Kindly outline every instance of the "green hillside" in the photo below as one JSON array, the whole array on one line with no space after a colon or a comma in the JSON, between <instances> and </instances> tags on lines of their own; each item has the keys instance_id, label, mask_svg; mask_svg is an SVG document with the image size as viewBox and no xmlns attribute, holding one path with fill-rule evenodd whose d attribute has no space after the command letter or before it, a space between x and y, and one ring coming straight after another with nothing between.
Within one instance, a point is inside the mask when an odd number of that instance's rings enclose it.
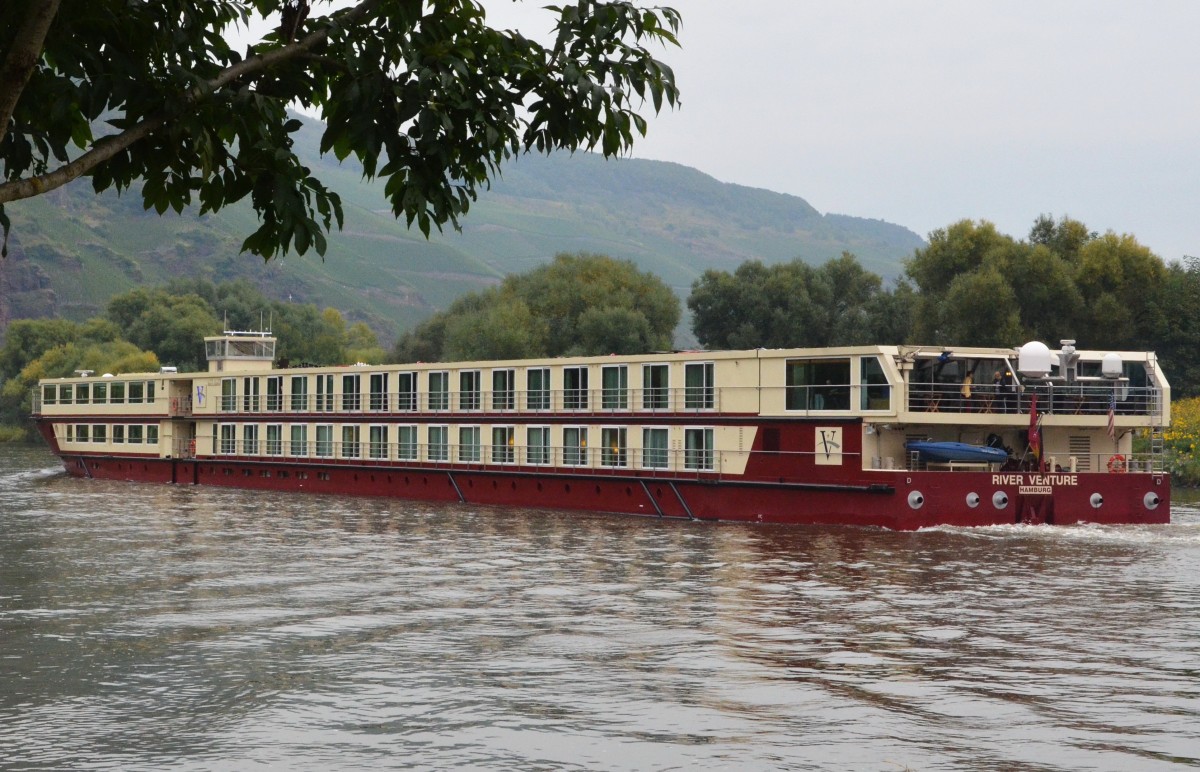
<instances>
[{"instance_id":1,"label":"green hillside","mask_svg":"<svg viewBox=\"0 0 1200 772\"><path fill-rule=\"evenodd\" d=\"M732 269L749 258L771 263L800 257L815 264L851 250L869 270L889 277L899 273L899 261L924 242L908 229L876 220L819 213L801 198L721 182L679 164L628 159L608 160L586 153L523 157L506 165L502 176L472 207L460 232L448 231L428 239L393 219L379 183L365 182L355 167L317 156L319 125L307 121L296 146L325 183L342 195L346 217L344 230L331 236L326 258L293 255L268 263L238 252L242 239L256 228L250 207L234 207L212 216L158 214L143 212L140 195L93 194L87 181L7 207L13 222L9 259L0 263L0 328L14 318L57 316L81 320L101 312L110 297L137 285L161 283L178 276L201 276L217 281L246 277L270 296L340 308L349 319L367 321L386 340L459 296L550 260L558 252L590 251L627 259L661 276L684 297L698 274L709 268Z\"/></svg>"}]
</instances>

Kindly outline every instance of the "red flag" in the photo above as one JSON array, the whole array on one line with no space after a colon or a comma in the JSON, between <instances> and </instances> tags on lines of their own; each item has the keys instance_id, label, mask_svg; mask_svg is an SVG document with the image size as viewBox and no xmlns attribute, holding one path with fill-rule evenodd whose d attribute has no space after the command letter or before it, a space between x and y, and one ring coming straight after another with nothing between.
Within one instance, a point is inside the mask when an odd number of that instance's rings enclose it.
<instances>
[{"instance_id":1,"label":"red flag","mask_svg":"<svg viewBox=\"0 0 1200 772\"><path fill-rule=\"evenodd\" d=\"M1028 443L1031 450L1038 462L1038 472L1045 472L1042 454L1042 447L1038 417L1037 406L1037 393L1031 395L1030 422L1028 433Z\"/></svg>"}]
</instances>

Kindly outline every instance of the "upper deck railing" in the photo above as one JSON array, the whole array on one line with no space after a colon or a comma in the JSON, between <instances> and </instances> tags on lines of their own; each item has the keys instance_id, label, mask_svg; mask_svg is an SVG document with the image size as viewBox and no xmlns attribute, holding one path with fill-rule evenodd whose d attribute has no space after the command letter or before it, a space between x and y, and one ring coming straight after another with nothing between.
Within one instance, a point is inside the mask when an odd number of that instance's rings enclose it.
<instances>
[{"instance_id":1,"label":"upper deck railing","mask_svg":"<svg viewBox=\"0 0 1200 772\"><path fill-rule=\"evenodd\" d=\"M1026 384L1019 390L1009 387L986 384L964 388L962 384L940 383L911 383L908 394L908 410L915 412L926 412L998 414L1029 413L1036 394L1038 413L1061 415L1107 415L1111 403L1115 415L1153 416L1162 415L1162 391L1154 387L1133 387L1094 383L1064 385L1051 383Z\"/></svg>"}]
</instances>

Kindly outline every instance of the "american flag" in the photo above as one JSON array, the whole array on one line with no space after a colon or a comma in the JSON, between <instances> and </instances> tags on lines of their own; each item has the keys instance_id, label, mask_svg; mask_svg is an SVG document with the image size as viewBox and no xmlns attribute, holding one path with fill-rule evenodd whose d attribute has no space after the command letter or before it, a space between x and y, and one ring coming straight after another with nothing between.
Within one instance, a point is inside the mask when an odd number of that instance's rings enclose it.
<instances>
[{"instance_id":1,"label":"american flag","mask_svg":"<svg viewBox=\"0 0 1200 772\"><path fill-rule=\"evenodd\" d=\"M1110 395L1107 416L1107 433L1111 440L1116 441L1115 430L1115 397L1116 391L1114 388Z\"/></svg>"}]
</instances>

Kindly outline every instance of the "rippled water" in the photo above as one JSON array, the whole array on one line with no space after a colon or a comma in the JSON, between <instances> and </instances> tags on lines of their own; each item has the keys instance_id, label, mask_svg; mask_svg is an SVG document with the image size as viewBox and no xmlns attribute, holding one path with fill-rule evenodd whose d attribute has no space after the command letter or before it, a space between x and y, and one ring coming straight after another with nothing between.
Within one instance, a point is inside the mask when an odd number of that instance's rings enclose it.
<instances>
[{"instance_id":1,"label":"rippled water","mask_svg":"<svg viewBox=\"0 0 1200 772\"><path fill-rule=\"evenodd\" d=\"M756 527L70 479L44 450L0 446L0 769L577 769L1152 770L1200 767L1200 508L1176 506L1172 526L944 529L905 533L861 529Z\"/></svg>"}]
</instances>

